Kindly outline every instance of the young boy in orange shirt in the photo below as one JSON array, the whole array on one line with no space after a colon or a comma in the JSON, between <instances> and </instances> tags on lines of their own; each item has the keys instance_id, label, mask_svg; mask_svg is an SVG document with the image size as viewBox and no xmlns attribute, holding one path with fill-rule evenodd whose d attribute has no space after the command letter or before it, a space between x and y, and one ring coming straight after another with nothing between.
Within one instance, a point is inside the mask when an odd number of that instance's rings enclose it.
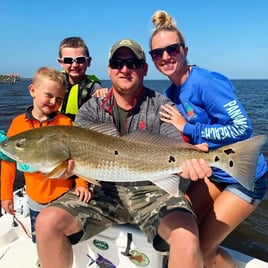
<instances>
[{"instance_id":1,"label":"young boy in orange shirt","mask_svg":"<svg viewBox=\"0 0 268 268\"><path fill-rule=\"evenodd\" d=\"M67 86L63 73L49 67L41 67L35 74L32 82L29 86L29 92L33 99L33 105L27 108L26 112L15 117L12 121L7 133L7 138L24 131L35 128L57 125L72 125L72 120L68 117L58 112L60 106L65 95ZM52 201L56 199L73 187L74 180L53 179L49 179L39 172L32 173L24 172L26 191L29 198L30 215L31 219L32 237L34 243L36 239L35 234L35 220L40 211ZM16 166L16 162L10 162L3 160L1 168L1 193L2 207L8 214L14 214L13 189L15 178ZM84 180L80 178L75 178L76 192L80 202L88 202L90 198L90 192L88 188L88 183Z\"/></svg>"}]
</instances>

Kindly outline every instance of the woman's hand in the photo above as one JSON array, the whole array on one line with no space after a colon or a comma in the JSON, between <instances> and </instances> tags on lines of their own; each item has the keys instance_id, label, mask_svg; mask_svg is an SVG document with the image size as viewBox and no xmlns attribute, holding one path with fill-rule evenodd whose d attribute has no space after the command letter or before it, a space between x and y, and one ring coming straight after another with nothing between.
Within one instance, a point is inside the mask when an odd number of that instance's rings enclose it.
<instances>
[{"instance_id":1,"label":"woman's hand","mask_svg":"<svg viewBox=\"0 0 268 268\"><path fill-rule=\"evenodd\" d=\"M173 125L181 132L183 132L184 127L186 123L186 121L185 119L178 110L175 106L172 106L168 104L166 104L161 106L161 108L164 110L160 112L162 122L163 121L169 123Z\"/></svg>"}]
</instances>

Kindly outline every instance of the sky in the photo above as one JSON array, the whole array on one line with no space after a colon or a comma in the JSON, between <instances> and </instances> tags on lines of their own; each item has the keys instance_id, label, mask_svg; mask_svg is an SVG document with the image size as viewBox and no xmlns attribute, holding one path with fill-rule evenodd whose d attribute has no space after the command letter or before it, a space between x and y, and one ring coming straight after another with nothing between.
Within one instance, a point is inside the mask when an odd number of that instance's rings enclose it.
<instances>
[{"instance_id":1,"label":"sky","mask_svg":"<svg viewBox=\"0 0 268 268\"><path fill-rule=\"evenodd\" d=\"M0 49L0 74L13 73L18 73L23 77L32 78L36 70L42 66L50 66L60 70L57 60L58 54L58 47L62 39L71 36L79 36L84 39L89 48L92 59L92 65L87 69L87 74L94 74L101 79L108 79L107 67L109 50L113 43L123 38L132 38L143 46L149 65L149 71L146 79L167 79L156 70L148 53L149 49L149 40L152 29L151 17L156 10L165 10L175 19L179 28L184 34L188 48L188 62L221 73L232 79L268 79L268 0L183 0L136 0L132 1L110 0L46 0L42 1L30 0L2 0L0 8Z\"/></svg>"}]
</instances>

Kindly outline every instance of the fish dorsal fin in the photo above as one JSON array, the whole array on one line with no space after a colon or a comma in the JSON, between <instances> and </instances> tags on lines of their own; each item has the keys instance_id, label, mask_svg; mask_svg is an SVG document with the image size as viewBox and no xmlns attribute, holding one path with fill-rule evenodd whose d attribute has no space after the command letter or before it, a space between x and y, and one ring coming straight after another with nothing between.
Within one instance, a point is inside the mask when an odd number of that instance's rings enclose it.
<instances>
[{"instance_id":1,"label":"fish dorsal fin","mask_svg":"<svg viewBox=\"0 0 268 268\"><path fill-rule=\"evenodd\" d=\"M100 133L105 134L109 136L118 137L120 137L120 135L118 131L114 125L110 123L101 123L97 124L92 124L85 127L87 129L89 129Z\"/></svg>"},{"instance_id":2,"label":"fish dorsal fin","mask_svg":"<svg viewBox=\"0 0 268 268\"><path fill-rule=\"evenodd\" d=\"M174 146L179 142L174 139L173 139L159 135L160 134L155 134L145 130L144 131L140 130L136 130L122 137L124 139L128 141L143 143L148 144L153 144L169 146L173 147Z\"/></svg>"},{"instance_id":3,"label":"fish dorsal fin","mask_svg":"<svg viewBox=\"0 0 268 268\"><path fill-rule=\"evenodd\" d=\"M122 139L124 139L128 141L130 141L148 144L156 144L162 146L178 147L183 148L192 148L192 145L188 144L184 142L180 142L172 138L166 137L159 134L152 133L148 131L144 130L136 130L122 137Z\"/></svg>"}]
</instances>

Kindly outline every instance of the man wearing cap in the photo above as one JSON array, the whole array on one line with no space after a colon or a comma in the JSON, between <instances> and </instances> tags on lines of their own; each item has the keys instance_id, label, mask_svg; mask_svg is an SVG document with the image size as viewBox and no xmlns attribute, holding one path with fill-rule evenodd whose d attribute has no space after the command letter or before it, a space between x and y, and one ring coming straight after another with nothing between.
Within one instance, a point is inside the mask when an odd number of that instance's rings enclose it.
<instances>
[{"instance_id":1,"label":"man wearing cap","mask_svg":"<svg viewBox=\"0 0 268 268\"><path fill-rule=\"evenodd\" d=\"M79 202L72 191L68 192L39 214L36 225L37 246L40 262L42 268L52 268L71 267L73 259L72 249L71 245L90 238L113 225L130 223L138 227L144 232L148 239L158 251L169 251L169 268L188 267L203 267L202 255L199 248L198 231L191 207L182 193L177 197L173 197L149 181L120 183L116 182L101 182L101 187L95 186L91 201L87 204ZM143 85L143 80L147 73L148 68L144 52L140 45L131 39L123 39L113 45L109 54L108 72L112 83L112 87L105 98L92 98L81 107L74 122L79 126L85 126L98 123L109 123L114 124L120 134L124 135L136 130L145 130L172 138L182 142L182 138L177 129L170 124L161 121L159 112L163 104L173 104L169 99ZM211 169L203 162L192 161L195 165L185 169L180 175L193 179L200 178L211 175Z\"/></svg>"}]
</instances>

